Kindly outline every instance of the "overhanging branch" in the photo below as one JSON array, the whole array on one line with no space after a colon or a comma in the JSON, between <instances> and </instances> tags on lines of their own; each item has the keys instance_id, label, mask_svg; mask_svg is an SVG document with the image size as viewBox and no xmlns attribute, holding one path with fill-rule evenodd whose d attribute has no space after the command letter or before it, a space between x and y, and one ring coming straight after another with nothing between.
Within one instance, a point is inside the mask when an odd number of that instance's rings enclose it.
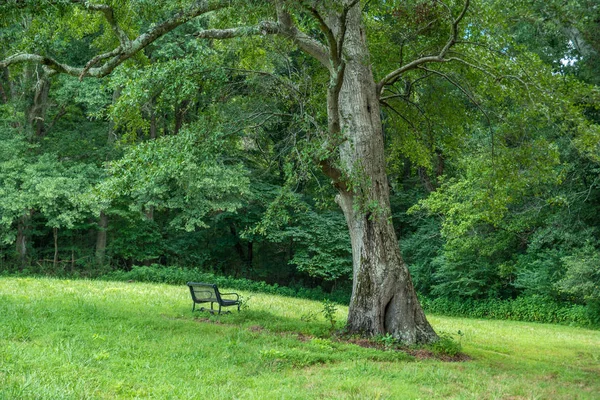
<instances>
[{"instance_id":1,"label":"overhanging branch","mask_svg":"<svg viewBox=\"0 0 600 400\"><path fill-rule=\"evenodd\" d=\"M34 54L17 54L0 61L0 68L23 62L39 63L45 66L49 73L64 73L82 78L86 76L103 77L109 74L118 66L157 39L181 25L203 14L232 6L236 2L231 0L203 0L195 3L190 7L174 15L161 23L153 26L133 40L129 40L126 35L120 38L125 45L121 45L111 51L95 57L87 63L85 67L75 67L60 62L51 57ZM103 5L92 5L88 3L82 3L87 5L86 7L92 10L104 12L108 20L114 22L113 28L118 29L111 10L107 11ZM92 66L103 60L107 60L104 64L98 67ZM82 2L77 0L73 0L73 4Z\"/></svg>"},{"instance_id":2,"label":"overhanging branch","mask_svg":"<svg viewBox=\"0 0 600 400\"><path fill-rule=\"evenodd\" d=\"M273 21L264 21L256 25L222 29L209 29L200 31L194 34L195 37L201 39L228 39L237 37L261 35L276 34L281 32L279 25Z\"/></svg>"}]
</instances>

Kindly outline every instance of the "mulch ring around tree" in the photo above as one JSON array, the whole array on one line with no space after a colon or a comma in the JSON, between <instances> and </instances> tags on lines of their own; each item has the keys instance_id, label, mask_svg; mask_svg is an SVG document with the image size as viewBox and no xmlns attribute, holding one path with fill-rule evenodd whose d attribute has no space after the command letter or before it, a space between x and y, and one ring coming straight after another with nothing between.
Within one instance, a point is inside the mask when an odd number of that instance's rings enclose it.
<instances>
[{"instance_id":1,"label":"mulch ring around tree","mask_svg":"<svg viewBox=\"0 0 600 400\"><path fill-rule=\"evenodd\" d=\"M463 353L458 353L454 355L443 354L439 352L435 352L430 349L419 347L412 347L397 345L389 346L383 343L378 342L372 339L366 338L337 336L336 339L341 342L354 344L366 348L377 349L383 351L396 351L403 352L412 356L419 360L425 360L432 359L447 362L463 362L471 360L471 357Z\"/></svg>"}]
</instances>

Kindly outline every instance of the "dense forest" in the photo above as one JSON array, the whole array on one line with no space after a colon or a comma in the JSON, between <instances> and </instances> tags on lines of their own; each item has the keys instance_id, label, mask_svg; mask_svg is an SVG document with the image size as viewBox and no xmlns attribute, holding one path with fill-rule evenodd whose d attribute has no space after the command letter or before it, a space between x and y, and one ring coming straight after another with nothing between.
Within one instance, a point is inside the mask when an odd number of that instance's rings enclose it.
<instances>
[{"instance_id":1,"label":"dense forest","mask_svg":"<svg viewBox=\"0 0 600 400\"><path fill-rule=\"evenodd\" d=\"M217 274L294 287L320 287L325 291L352 290L353 255L347 210L339 196L346 192L355 194L354 210L392 224L417 293L424 298L459 300L513 299L537 296L559 303L584 305L600 320L600 4L595 0L449 1L248 1L237 8L217 7L189 18L101 71L146 32L198 5L220 2L76 1L7 1L0 1L0 272L93 277L142 265L193 268ZM352 26L332 22L336 12L351 22L355 8L361 16L377 88L391 212L381 211L382 201L358 194L374 182L344 160L345 144L346 126L331 116L332 92L343 102L347 85L330 77L352 72ZM330 71L301 39L281 36L267 23L277 2L278 22L294 21L286 34L311 35L334 48Z\"/></svg>"}]
</instances>

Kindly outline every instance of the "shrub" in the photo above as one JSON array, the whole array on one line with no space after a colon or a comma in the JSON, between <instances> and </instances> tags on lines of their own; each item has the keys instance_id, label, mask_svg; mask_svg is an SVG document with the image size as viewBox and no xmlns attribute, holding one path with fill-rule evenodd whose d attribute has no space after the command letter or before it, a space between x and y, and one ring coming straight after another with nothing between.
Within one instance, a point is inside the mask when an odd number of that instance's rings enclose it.
<instances>
[{"instance_id":1,"label":"shrub","mask_svg":"<svg viewBox=\"0 0 600 400\"><path fill-rule=\"evenodd\" d=\"M459 354L462 350L462 346L460 342L455 340L452 335L444 332L439 334L439 340L435 342L428 346L434 353L453 357ZM459 335L461 334L459 330Z\"/></svg>"},{"instance_id":2,"label":"shrub","mask_svg":"<svg viewBox=\"0 0 600 400\"><path fill-rule=\"evenodd\" d=\"M459 300L444 298L422 298L421 302L426 311L431 313L452 316L513 320L546 323L554 323L570 325L590 327L595 325L589 306L574 304L559 303L548 297L536 295L520 297L513 300L501 300L497 299L475 300L470 299Z\"/></svg>"}]
</instances>

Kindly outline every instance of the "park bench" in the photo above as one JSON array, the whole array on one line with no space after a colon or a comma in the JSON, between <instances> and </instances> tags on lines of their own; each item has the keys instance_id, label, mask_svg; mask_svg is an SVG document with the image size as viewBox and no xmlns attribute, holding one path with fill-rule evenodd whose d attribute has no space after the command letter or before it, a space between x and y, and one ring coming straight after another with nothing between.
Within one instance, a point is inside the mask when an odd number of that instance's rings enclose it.
<instances>
[{"instance_id":1,"label":"park bench","mask_svg":"<svg viewBox=\"0 0 600 400\"><path fill-rule=\"evenodd\" d=\"M238 311L240 311L241 302L237 293L220 293L216 284L212 284L197 282L188 282L187 285L189 287L193 303L193 310L194 312L196 304L206 303L210 303L211 307L210 310L206 309L206 311L213 313L218 310L213 310L213 304L215 303L219 305L218 314L221 314L221 307L228 307L237 305ZM236 299L225 299L221 296L236 296ZM205 310L204 306L200 310L201 311Z\"/></svg>"}]
</instances>

